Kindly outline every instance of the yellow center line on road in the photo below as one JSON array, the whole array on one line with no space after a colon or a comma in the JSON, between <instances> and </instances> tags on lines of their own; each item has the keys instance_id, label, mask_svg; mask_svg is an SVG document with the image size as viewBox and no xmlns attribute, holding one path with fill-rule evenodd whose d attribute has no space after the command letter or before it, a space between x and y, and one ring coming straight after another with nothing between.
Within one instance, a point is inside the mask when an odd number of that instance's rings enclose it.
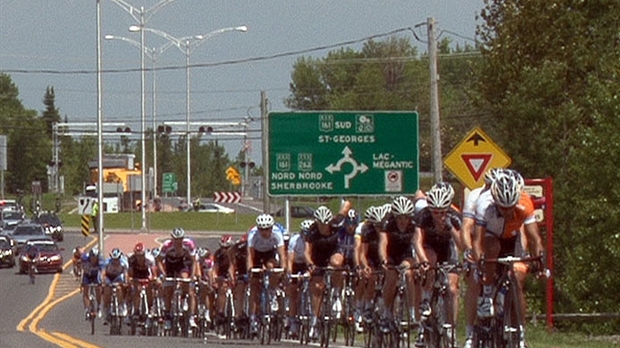
<instances>
[{"instance_id":1,"label":"yellow center line on road","mask_svg":"<svg viewBox=\"0 0 620 348\"><path fill-rule=\"evenodd\" d=\"M98 348L100 347L77 339L71 336L61 332L51 332L48 334L50 334L59 338L60 339L65 340L63 341L79 346L77 347L88 348Z\"/></svg>"},{"instance_id":2,"label":"yellow center line on road","mask_svg":"<svg viewBox=\"0 0 620 348\"><path fill-rule=\"evenodd\" d=\"M56 273L52 281L47 296L42 303L38 306L25 318L17 325L16 330L20 332L24 331L27 323L30 322L27 329L32 333L47 341L62 347L77 348L81 347L92 348L98 348L98 346L91 344L61 333L55 333L51 334L42 329L38 329L38 324L55 305L80 292L80 289L78 288L52 301L55 295L57 286L60 279L61 274ZM86 248L92 247L99 240L95 238L84 247ZM62 268L65 269L72 265L72 260L65 263Z\"/></svg>"}]
</instances>

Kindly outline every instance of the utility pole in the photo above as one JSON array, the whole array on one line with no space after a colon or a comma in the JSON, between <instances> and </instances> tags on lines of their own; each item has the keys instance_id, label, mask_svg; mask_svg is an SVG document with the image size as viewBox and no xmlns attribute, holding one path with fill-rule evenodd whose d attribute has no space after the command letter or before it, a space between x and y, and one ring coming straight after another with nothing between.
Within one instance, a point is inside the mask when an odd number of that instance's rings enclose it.
<instances>
[{"instance_id":1,"label":"utility pole","mask_svg":"<svg viewBox=\"0 0 620 348\"><path fill-rule=\"evenodd\" d=\"M437 45L435 31L435 20L432 16L427 19L428 41L428 45L430 68L430 115L431 131L432 167L434 174L434 178L435 182L443 181L442 176L442 168L443 170L442 160L439 105L438 88L437 57Z\"/></svg>"},{"instance_id":2,"label":"utility pole","mask_svg":"<svg viewBox=\"0 0 620 348\"><path fill-rule=\"evenodd\" d=\"M267 108L268 102L265 91L261 91L260 109L261 113L261 129L262 151L263 175L263 212L268 213L271 211L270 206L270 201L267 192L269 164L268 155L268 118Z\"/></svg>"}]
</instances>

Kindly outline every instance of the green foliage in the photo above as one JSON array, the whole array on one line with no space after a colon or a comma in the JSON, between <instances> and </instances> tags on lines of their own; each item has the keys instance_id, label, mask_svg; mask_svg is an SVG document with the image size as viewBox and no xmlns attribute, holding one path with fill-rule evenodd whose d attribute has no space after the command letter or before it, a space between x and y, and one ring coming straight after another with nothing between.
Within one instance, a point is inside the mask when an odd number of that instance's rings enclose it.
<instances>
[{"instance_id":1,"label":"green foliage","mask_svg":"<svg viewBox=\"0 0 620 348\"><path fill-rule=\"evenodd\" d=\"M617 229L620 198L620 190L617 185L618 171L612 160L620 155L619 115L620 107L617 85L619 68L617 41L620 24L617 20L620 4L612 1L587 2L566 0L550 1L520 1L488 0L481 16L484 21L479 30L484 58L478 88L481 108L488 110L495 137L513 158L513 163L527 177L553 176L555 185L555 233L557 312L620 312L618 289L620 281L613 271L620 260Z\"/></svg>"}]
</instances>

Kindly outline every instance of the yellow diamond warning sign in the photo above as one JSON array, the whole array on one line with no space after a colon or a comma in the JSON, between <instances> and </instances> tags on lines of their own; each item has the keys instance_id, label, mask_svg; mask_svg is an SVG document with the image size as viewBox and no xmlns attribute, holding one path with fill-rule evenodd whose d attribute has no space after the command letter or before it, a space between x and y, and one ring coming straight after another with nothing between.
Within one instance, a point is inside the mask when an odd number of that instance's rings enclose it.
<instances>
[{"instance_id":1,"label":"yellow diamond warning sign","mask_svg":"<svg viewBox=\"0 0 620 348\"><path fill-rule=\"evenodd\" d=\"M509 166L511 162L511 158L504 153L502 149L489 138L480 128L476 127L468 134L464 138L448 155L443 161L446 166L469 190L484 185L484 173L491 168L505 168Z\"/></svg>"}]
</instances>

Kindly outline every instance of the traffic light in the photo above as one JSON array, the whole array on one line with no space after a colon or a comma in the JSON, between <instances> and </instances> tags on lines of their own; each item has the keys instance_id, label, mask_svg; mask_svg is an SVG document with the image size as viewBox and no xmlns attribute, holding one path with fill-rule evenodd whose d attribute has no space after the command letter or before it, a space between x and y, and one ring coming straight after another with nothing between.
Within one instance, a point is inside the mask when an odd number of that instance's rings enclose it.
<instances>
[{"instance_id":1,"label":"traffic light","mask_svg":"<svg viewBox=\"0 0 620 348\"><path fill-rule=\"evenodd\" d=\"M202 133L209 133L209 134L213 132L213 127L209 126L202 126L200 127L199 128L199 132Z\"/></svg>"},{"instance_id":2,"label":"traffic light","mask_svg":"<svg viewBox=\"0 0 620 348\"><path fill-rule=\"evenodd\" d=\"M160 125L157 129L158 133L165 133L170 134L172 130L171 127L172 126L167 126Z\"/></svg>"},{"instance_id":3,"label":"traffic light","mask_svg":"<svg viewBox=\"0 0 620 348\"><path fill-rule=\"evenodd\" d=\"M234 185L237 186L241 184L241 176L238 170L231 166L227 168L226 173L226 179Z\"/></svg>"},{"instance_id":4,"label":"traffic light","mask_svg":"<svg viewBox=\"0 0 620 348\"><path fill-rule=\"evenodd\" d=\"M117 127L116 132L119 133L131 133L131 129L128 127L123 128L121 127Z\"/></svg>"},{"instance_id":5,"label":"traffic light","mask_svg":"<svg viewBox=\"0 0 620 348\"><path fill-rule=\"evenodd\" d=\"M245 169L246 165L251 169L253 169L255 167L255 163L252 161L248 162L240 162L240 167Z\"/></svg>"}]
</instances>

